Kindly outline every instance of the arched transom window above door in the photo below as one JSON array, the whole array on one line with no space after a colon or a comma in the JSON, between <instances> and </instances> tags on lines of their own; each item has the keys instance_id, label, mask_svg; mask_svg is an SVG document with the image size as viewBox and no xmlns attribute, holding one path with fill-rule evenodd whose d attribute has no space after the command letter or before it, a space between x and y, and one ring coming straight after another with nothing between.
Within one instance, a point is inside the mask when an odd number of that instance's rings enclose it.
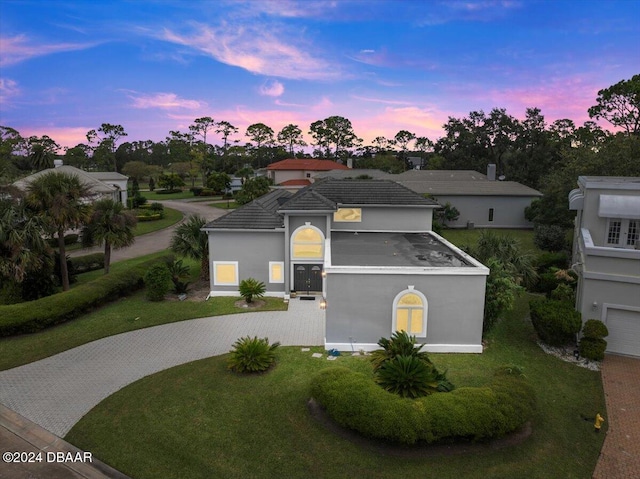
<instances>
[{"instance_id":1,"label":"arched transom window above door","mask_svg":"<svg viewBox=\"0 0 640 479\"><path fill-rule=\"evenodd\" d=\"M295 259L322 259L324 255L324 236L319 229L310 225L306 225L297 229L292 236L292 257Z\"/></svg>"},{"instance_id":2,"label":"arched transom window above door","mask_svg":"<svg viewBox=\"0 0 640 479\"><path fill-rule=\"evenodd\" d=\"M393 332L398 331L404 331L411 335L422 337L426 337L428 304L425 296L420 292L415 290L412 285L409 288L399 293L394 300L393 309Z\"/></svg>"}]
</instances>

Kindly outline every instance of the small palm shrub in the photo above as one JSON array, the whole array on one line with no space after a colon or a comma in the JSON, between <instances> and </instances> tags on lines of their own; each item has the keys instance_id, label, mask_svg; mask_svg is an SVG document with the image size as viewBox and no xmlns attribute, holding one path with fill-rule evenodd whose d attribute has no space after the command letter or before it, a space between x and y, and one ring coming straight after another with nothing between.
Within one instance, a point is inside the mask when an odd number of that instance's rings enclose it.
<instances>
[{"instance_id":1,"label":"small palm shrub","mask_svg":"<svg viewBox=\"0 0 640 479\"><path fill-rule=\"evenodd\" d=\"M166 263L158 263L151 266L146 273L144 277L144 281L146 288L146 298L151 301L162 301L169 289L169 285L171 281L171 274Z\"/></svg>"},{"instance_id":2,"label":"small palm shrub","mask_svg":"<svg viewBox=\"0 0 640 479\"><path fill-rule=\"evenodd\" d=\"M448 392L456 388L446 377L446 372L439 372L428 357L426 352L421 351L424 345L416 345L416 338L403 331L396 331L390 339L381 338L378 343L383 349L372 352L371 359L376 383L386 390L402 397L413 398L421 397L436 392Z\"/></svg>"},{"instance_id":3,"label":"small palm shrub","mask_svg":"<svg viewBox=\"0 0 640 479\"><path fill-rule=\"evenodd\" d=\"M230 352L230 356L228 360L228 368L236 372L245 373L252 373L263 372L270 368L275 362L275 350L279 347L280 343L276 342L270 345L268 338L251 337L247 336L239 339L234 343L233 348Z\"/></svg>"},{"instance_id":4,"label":"small palm shrub","mask_svg":"<svg viewBox=\"0 0 640 479\"><path fill-rule=\"evenodd\" d=\"M600 360L604 359L604 354L608 343L603 338L608 336L608 329L604 323L595 319L590 319L584 323L582 333L583 335L579 344L579 351L582 356L588 359L595 360Z\"/></svg>"},{"instance_id":5,"label":"small palm shrub","mask_svg":"<svg viewBox=\"0 0 640 479\"><path fill-rule=\"evenodd\" d=\"M171 280L174 286L174 292L177 294L183 294L187 292L189 284L189 282L184 280L189 278L190 267L183 264L183 260L176 260L171 262L167 265L171 275Z\"/></svg>"},{"instance_id":6,"label":"small palm shrub","mask_svg":"<svg viewBox=\"0 0 640 479\"><path fill-rule=\"evenodd\" d=\"M241 296L245 299L246 303L251 303L254 299L263 297L266 290L265 284L253 278L247 278L249 279L242 280L239 285L239 291Z\"/></svg>"}]
</instances>

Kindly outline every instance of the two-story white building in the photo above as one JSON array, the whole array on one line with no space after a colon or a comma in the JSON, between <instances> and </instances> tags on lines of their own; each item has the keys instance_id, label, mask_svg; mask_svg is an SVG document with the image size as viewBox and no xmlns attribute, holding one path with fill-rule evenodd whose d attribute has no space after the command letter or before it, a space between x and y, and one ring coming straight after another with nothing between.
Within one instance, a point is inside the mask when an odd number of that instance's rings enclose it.
<instances>
[{"instance_id":1,"label":"two-story white building","mask_svg":"<svg viewBox=\"0 0 640 479\"><path fill-rule=\"evenodd\" d=\"M583 323L589 319L599 319L605 323L609 331L607 352L636 356L640 356L640 177L603 177L579 176L578 187L569 194L570 209L577 211L575 226L572 267L579 275L576 303L576 308L582 315Z\"/></svg>"}]
</instances>

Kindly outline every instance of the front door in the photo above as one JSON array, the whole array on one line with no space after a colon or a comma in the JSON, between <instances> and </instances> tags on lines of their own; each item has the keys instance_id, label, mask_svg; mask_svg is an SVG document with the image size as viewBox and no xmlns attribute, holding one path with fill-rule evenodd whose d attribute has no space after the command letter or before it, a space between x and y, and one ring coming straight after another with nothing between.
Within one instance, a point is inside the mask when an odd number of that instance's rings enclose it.
<instances>
[{"instance_id":1,"label":"front door","mask_svg":"<svg viewBox=\"0 0 640 479\"><path fill-rule=\"evenodd\" d=\"M300 292L322 292L322 264L297 264L293 267L295 272L294 287L295 291Z\"/></svg>"}]
</instances>

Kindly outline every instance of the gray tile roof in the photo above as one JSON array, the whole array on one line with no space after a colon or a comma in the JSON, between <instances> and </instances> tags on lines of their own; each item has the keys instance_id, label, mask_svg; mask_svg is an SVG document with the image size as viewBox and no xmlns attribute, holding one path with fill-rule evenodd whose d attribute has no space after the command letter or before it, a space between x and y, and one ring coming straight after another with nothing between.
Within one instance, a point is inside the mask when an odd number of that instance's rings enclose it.
<instances>
[{"instance_id":1,"label":"gray tile roof","mask_svg":"<svg viewBox=\"0 0 640 479\"><path fill-rule=\"evenodd\" d=\"M433 201L425 198L399 183L389 180L360 180L327 178L327 179L317 181L311 185L300 190L281 208L289 211L303 197L308 198L308 192L312 191L337 205L364 205L431 206L437 204ZM320 209L320 203L316 202L314 206Z\"/></svg>"},{"instance_id":2,"label":"gray tile roof","mask_svg":"<svg viewBox=\"0 0 640 479\"><path fill-rule=\"evenodd\" d=\"M405 180L398 182L419 194L430 194L436 196L440 195L463 196L514 196L541 197L543 194L536 190L516 182L508 181L468 180L451 181L431 180Z\"/></svg>"},{"instance_id":3,"label":"gray tile roof","mask_svg":"<svg viewBox=\"0 0 640 479\"><path fill-rule=\"evenodd\" d=\"M283 215L277 212L280 206L280 202L291 197L293 193L280 189L272 191L261 197L229 213L206 224L203 229L272 229L283 228Z\"/></svg>"},{"instance_id":4,"label":"gray tile roof","mask_svg":"<svg viewBox=\"0 0 640 479\"><path fill-rule=\"evenodd\" d=\"M355 179L359 176L368 176L375 179L388 179L395 180L398 175L391 174L378 169L351 169L347 170L334 170L318 173L312 177L315 179L328 178L351 179Z\"/></svg>"},{"instance_id":5,"label":"gray tile roof","mask_svg":"<svg viewBox=\"0 0 640 479\"><path fill-rule=\"evenodd\" d=\"M88 172L69 165L63 165L56 168L52 168L39 171L33 174L19 180L12 184L24 192L30 183L40 176L52 173L63 173L77 176L80 182L88 188L92 194L104 194L113 193L117 189L101 181Z\"/></svg>"},{"instance_id":6,"label":"gray tile roof","mask_svg":"<svg viewBox=\"0 0 640 479\"><path fill-rule=\"evenodd\" d=\"M419 181L433 180L442 181L462 181L467 180L488 181L487 176L474 170L408 170L404 172L396 175L391 178L397 181L410 181L408 180Z\"/></svg>"}]
</instances>

